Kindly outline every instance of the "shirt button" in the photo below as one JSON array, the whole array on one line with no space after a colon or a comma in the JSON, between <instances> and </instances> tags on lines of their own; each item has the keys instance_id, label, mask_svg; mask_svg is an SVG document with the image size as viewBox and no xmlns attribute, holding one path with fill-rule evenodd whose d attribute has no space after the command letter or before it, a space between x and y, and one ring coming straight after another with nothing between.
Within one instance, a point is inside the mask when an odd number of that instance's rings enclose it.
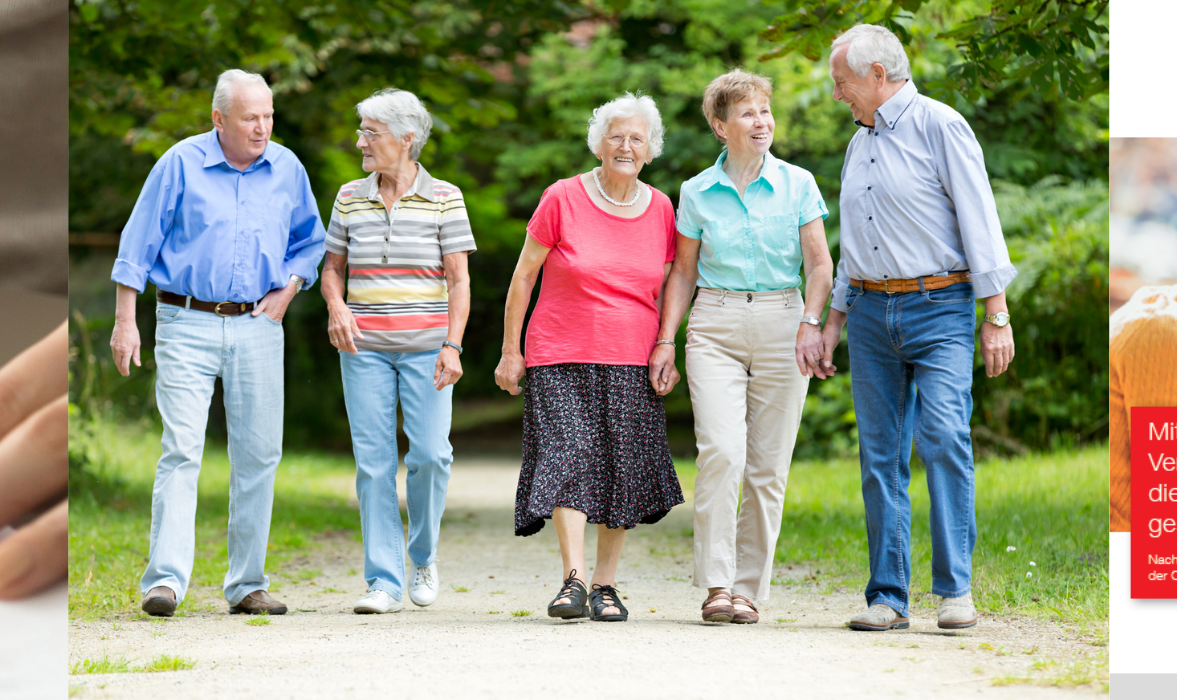
<instances>
[{"instance_id":1,"label":"shirt button","mask_svg":"<svg viewBox=\"0 0 1177 700\"><path fill-rule=\"evenodd\" d=\"M884 275L884 279L886 279L889 277L886 275Z\"/></svg>"},{"instance_id":2,"label":"shirt button","mask_svg":"<svg viewBox=\"0 0 1177 700\"><path fill-rule=\"evenodd\" d=\"M868 221L869 221L873 220L873 217L868 216Z\"/></svg>"},{"instance_id":3,"label":"shirt button","mask_svg":"<svg viewBox=\"0 0 1177 700\"><path fill-rule=\"evenodd\" d=\"M875 163L875 159L873 157L870 162L873 163Z\"/></svg>"},{"instance_id":4,"label":"shirt button","mask_svg":"<svg viewBox=\"0 0 1177 700\"><path fill-rule=\"evenodd\" d=\"M874 250L878 250L878 246L874 246Z\"/></svg>"},{"instance_id":5,"label":"shirt button","mask_svg":"<svg viewBox=\"0 0 1177 700\"><path fill-rule=\"evenodd\" d=\"M871 186L868 186L867 189L869 191L872 189Z\"/></svg>"}]
</instances>

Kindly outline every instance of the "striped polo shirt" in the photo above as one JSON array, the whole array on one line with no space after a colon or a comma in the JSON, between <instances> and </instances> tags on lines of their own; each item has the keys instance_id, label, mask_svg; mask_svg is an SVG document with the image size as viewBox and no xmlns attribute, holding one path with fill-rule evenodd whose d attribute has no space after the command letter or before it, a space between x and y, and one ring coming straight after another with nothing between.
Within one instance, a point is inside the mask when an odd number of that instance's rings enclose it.
<instances>
[{"instance_id":1,"label":"striped polo shirt","mask_svg":"<svg viewBox=\"0 0 1177 700\"><path fill-rule=\"evenodd\" d=\"M337 196L327 232L326 247L329 252L347 257L349 271L347 302L364 337L355 341L356 349L391 352L416 352L439 349L448 332L448 294L442 255L476 250L461 192L455 185L432 178L420 163L414 185L388 209L379 193L378 174L344 184Z\"/></svg>"}]
</instances>

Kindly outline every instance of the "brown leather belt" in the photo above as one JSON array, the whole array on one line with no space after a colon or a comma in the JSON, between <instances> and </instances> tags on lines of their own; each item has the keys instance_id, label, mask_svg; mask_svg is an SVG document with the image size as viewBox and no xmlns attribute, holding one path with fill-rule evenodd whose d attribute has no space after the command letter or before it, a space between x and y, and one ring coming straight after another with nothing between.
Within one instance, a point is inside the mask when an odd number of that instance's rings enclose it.
<instances>
[{"instance_id":1,"label":"brown leather belt","mask_svg":"<svg viewBox=\"0 0 1177 700\"><path fill-rule=\"evenodd\" d=\"M968 282L971 278L969 272L959 272L946 275L932 276L910 279L887 279L879 282L850 279L850 285L869 291L881 291L889 293L902 293L920 291L920 283L922 279L924 290L932 290L944 288L962 282Z\"/></svg>"},{"instance_id":2,"label":"brown leather belt","mask_svg":"<svg viewBox=\"0 0 1177 700\"><path fill-rule=\"evenodd\" d=\"M246 303L230 302L207 302L157 289L157 301L164 303L179 306L205 312L213 313L219 316L237 316L252 312L255 306L255 302Z\"/></svg>"}]
</instances>

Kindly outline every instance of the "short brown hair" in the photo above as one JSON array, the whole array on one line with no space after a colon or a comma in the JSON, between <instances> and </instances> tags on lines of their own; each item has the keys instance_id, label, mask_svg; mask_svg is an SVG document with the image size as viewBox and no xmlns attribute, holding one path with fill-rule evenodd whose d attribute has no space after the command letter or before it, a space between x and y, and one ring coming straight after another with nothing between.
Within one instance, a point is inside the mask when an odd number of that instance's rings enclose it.
<instances>
[{"instance_id":1,"label":"short brown hair","mask_svg":"<svg viewBox=\"0 0 1177 700\"><path fill-rule=\"evenodd\" d=\"M705 89L702 106L703 113L709 125L716 119L726 123L728 113L732 106L757 94L771 101L772 93L772 82L763 76L747 72L739 68L734 68L729 72L714 79ZM720 141L725 141L717 134Z\"/></svg>"}]
</instances>

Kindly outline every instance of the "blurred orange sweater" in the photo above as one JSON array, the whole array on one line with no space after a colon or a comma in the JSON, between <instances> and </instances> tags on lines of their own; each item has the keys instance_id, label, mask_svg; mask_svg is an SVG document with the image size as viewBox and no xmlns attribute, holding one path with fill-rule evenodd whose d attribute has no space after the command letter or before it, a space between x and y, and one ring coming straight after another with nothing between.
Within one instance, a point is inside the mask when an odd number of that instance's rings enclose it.
<instances>
[{"instance_id":1,"label":"blurred orange sweater","mask_svg":"<svg viewBox=\"0 0 1177 700\"><path fill-rule=\"evenodd\" d=\"M1111 317L1110 372L1110 529L1114 532L1129 532L1131 528L1130 410L1134 407L1163 406L1177 406L1177 287L1145 287L1138 291L1127 304Z\"/></svg>"}]
</instances>

